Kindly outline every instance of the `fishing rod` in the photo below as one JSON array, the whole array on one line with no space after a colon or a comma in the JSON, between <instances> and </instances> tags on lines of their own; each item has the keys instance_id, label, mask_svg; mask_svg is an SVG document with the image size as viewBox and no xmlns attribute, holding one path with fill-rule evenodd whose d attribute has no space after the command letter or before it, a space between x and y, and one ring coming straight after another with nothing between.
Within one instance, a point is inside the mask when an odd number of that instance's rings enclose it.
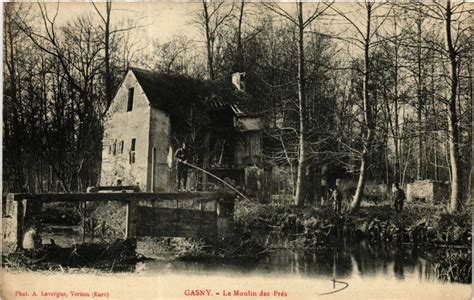
<instances>
[{"instance_id":1,"label":"fishing rod","mask_svg":"<svg viewBox=\"0 0 474 300\"><path fill-rule=\"evenodd\" d=\"M198 170L214 178L223 183L245 199L249 201L251 200L248 198L231 185L225 181L213 174L201 168L182 160L177 160L182 163Z\"/></svg>"}]
</instances>

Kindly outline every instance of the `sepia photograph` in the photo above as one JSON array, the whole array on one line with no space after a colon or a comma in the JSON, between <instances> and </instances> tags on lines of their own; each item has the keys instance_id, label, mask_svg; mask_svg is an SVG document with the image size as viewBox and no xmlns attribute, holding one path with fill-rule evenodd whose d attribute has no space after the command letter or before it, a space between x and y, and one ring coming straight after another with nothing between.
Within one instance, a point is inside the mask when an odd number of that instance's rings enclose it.
<instances>
[{"instance_id":1,"label":"sepia photograph","mask_svg":"<svg viewBox=\"0 0 474 300\"><path fill-rule=\"evenodd\" d=\"M474 2L458 1L213 1L56 1L15 1L2 3L3 28L2 129L2 264L0 278L0 299L349 299L472 299L472 182L473 25Z\"/></svg>"}]
</instances>

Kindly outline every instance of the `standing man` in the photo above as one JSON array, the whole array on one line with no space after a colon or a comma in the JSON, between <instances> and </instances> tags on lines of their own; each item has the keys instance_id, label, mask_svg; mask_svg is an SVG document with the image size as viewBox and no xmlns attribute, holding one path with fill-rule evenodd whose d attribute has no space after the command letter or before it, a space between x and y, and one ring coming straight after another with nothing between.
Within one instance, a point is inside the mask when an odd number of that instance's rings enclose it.
<instances>
[{"instance_id":1,"label":"standing man","mask_svg":"<svg viewBox=\"0 0 474 300\"><path fill-rule=\"evenodd\" d=\"M338 189L337 183L333 188L331 197L333 201L333 205L334 211L335 213L339 214L341 210L342 198L341 192Z\"/></svg>"},{"instance_id":2,"label":"standing man","mask_svg":"<svg viewBox=\"0 0 474 300\"><path fill-rule=\"evenodd\" d=\"M399 187L398 183L394 183L393 190L393 196L395 209L397 212L401 212L402 211L405 198L405 194L403 190Z\"/></svg>"},{"instance_id":3,"label":"standing man","mask_svg":"<svg viewBox=\"0 0 474 300\"><path fill-rule=\"evenodd\" d=\"M174 156L177 162L177 186L178 192L181 188L181 181L183 184L183 190L186 190L187 179L188 167L187 163L188 161L189 152L187 146L185 142L183 142L182 147L176 150L175 154Z\"/></svg>"}]
</instances>

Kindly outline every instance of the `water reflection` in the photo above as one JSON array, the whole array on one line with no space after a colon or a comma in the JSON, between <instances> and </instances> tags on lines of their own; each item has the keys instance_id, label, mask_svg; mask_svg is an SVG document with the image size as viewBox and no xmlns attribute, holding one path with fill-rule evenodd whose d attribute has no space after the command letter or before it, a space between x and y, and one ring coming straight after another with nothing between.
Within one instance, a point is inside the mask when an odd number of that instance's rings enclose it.
<instances>
[{"instance_id":1,"label":"water reflection","mask_svg":"<svg viewBox=\"0 0 474 300\"><path fill-rule=\"evenodd\" d=\"M383 244L374 245L364 242L358 244L333 248L327 248L322 250L308 251L278 250L257 261L237 260L232 261L212 260L196 262L157 260L147 261L136 268L142 272L150 273L165 272L204 273L222 273L239 275L252 274L265 274L269 276L293 276L327 278L337 278L341 279L353 277L382 277L403 280L408 278L420 281L434 279L431 262L419 250L408 248L398 248Z\"/></svg>"}]
</instances>

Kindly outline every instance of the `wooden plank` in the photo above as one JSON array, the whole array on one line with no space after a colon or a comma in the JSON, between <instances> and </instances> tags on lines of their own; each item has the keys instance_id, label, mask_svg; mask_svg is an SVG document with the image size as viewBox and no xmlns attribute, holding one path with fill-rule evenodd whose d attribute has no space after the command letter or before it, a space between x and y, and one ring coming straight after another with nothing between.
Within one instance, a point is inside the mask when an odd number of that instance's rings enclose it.
<instances>
[{"instance_id":1,"label":"wooden plank","mask_svg":"<svg viewBox=\"0 0 474 300\"><path fill-rule=\"evenodd\" d=\"M138 224L145 226L155 226L159 227L166 226L178 226L175 224L184 224L189 225L195 227L205 226L209 225L213 225L218 221L215 219L198 219L182 220L178 221L177 219L172 220L166 219L162 219L156 218L155 220L151 219L139 219Z\"/></svg>"},{"instance_id":2,"label":"wooden plank","mask_svg":"<svg viewBox=\"0 0 474 300\"><path fill-rule=\"evenodd\" d=\"M215 231L217 227L217 222L215 223L198 224L194 223L190 224L186 223L157 223L153 225L155 226L140 226L143 230L145 227L153 229L147 230L152 232L158 230L182 230L191 231L196 230L211 231Z\"/></svg>"},{"instance_id":3,"label":"wooden plank","mask_svg":"<svg viewBox=\"0 0 474 300\"><path fill-rule=\"evenodd\" d=\"M137 212L138 214L137 219L141 221L146 220L154 220L155 218L154 210L146 207L141 207L137 206Z\"/></svg>"},{"instance_id":4,"label":"wooden plank","mask_svg":"<svg viewBox=\"0 0 474 300\"><path fill-rule=\"evenodd\" d=\"M163 208L153 207L155 208L143 207L138 208L139 213L138 218L137 235L142 236L165 237L169 236L178 237L201 237L205 235L207 237L213 237L217 236L217 216L215 212L211 212L194 210Z\"/></svg>"},{"instance_id":5,"label":"wooden plank","mask_svg":"<svg viewBox=\"0 0 474 300\"><path fill-rule=\"evenodd\" d=\"M174 209L176 208L176 204L175 200L163 200L161 201L152 201L153 207L166 208L170 208ZM189 200L190 204L191 204L195 201Z\"/></svg>"},{"instance_id":6,"label":"wooden plank","mask_svg":"<svg viewBox=\"0 0 474 300\"><path fill-rule=\"evenodd\" d=\"M96 186L88 187L87 189L87 193L95 193L103 191L124 191L128 190L136 192L140 192L140 190L139 186L135 185L130 185L126 186Z\"/></svg>"},{"instance_id":7,"label":"wooden plank","mask_svg":"<svg viewBox=\"0 0 474 300\"><path fill-rule=\"evenodd\" d=\"M157 237L178 237L197 238L201 238L202 236L202 234L196 231L182 231L172 230L168 231L164 230L162 230L157 232L152 236Z\"/></svg>"},{"instance_id":8,"label":"wooden plank","mask_svg":"<svg viewBox=\"0 0 474 300\"><path fill-rule=\"evenodd\" d=\"M218 215L213 211L203 211L187 209L177 209L156 207L152 208L148 207L142 207L137 205L138 207L139 214L146 218L152 218L150 217L159 218L172 218L178 216L185 219L190 218L214 218Z\"/></svg>"},{"instance_id":9,"label":"wooden plank","mask_svg":"<svg viewBox=\"0 0 474 300\"><path fill-rule=\"evenodd\" d=\"M211 202L222 197L229 198L229 192L198 192L176 193L151 193L139 192L137 193L85 193L67 194L63 193L41 194L13 194L13 201L20 201L26 199L34 201L51 202L67 202L98 201L118 201L122 202L139 201L163 201L170 200Z\"/></svg>"},{"instance_id":10,"label":"wooden plank","mask_svg":"<svg viewBox=\"0 0 474 300\"><path fill-rule=\"evenodd\" d=\"M214 220L208 219L196 219L182 220L178 222L177 221L173 222L158 219L154 221L143 221L145 222L140 221L140 223L142 223L157 226L178 226L175 224L183 224L192 226L196 227L205 226L216 224L217 220L218 219L212 219Z\"/></svg>"},{"instance_id":11,"label":"wooden plank","mask_svg":"<svg viewBox=\"0 0 474 300\"><path fill-rule=\"evenodd\" d=\"M144 237L146 236L151 237L187 237L194 238L207 237L211 238L217 236L217 228L210 229L212 228L198 229L187 230L180 228L159 228L153 229L148 227L146 228L142 228L137 232L137 236Z\"/></svg>"},{"instance_id":12,"label":"wooden plank","mask_svg":"<svg viewBox=\"0 0 474 300\"><path fill-rule=\"evenodd\" d=\"M216 230L212 231L196 230L190 230L168 229L158 229L151 232L139 232L138 236L142 236L165 237L189 237L193 238L210 237L214 237L218 234Z\"/></svg>"},{"instance_id":13,"label":"wooden plank","mask_svg":"<svg viewBox=\"0 0 474 300\"><path fill-rule=\"evenodd\" d=\"M201 219L212 218L216 219L216 213L213 211L206 211L192 210L178 209L180 210L176 210L176 212L180 218L184 219L197 218Z\"/></svg>"},{"instance_id":14,"label":"wooden plank","mask_svg":"<svg viewBox=\"0 0 474 300\"><path fill-rule=\"evenodd\" d=\"M175 223L180 222L186 224L194 224L199 225L200 223L207 224L212 224L216 222L217 218L216 214L213 212L205 212L189 210L179 210L156 208L152 209L145 207L138 207L138 216L137 218L141 224L147 224L147 226L158 226L157 224Z\"/></svg>"}]
</instances>

